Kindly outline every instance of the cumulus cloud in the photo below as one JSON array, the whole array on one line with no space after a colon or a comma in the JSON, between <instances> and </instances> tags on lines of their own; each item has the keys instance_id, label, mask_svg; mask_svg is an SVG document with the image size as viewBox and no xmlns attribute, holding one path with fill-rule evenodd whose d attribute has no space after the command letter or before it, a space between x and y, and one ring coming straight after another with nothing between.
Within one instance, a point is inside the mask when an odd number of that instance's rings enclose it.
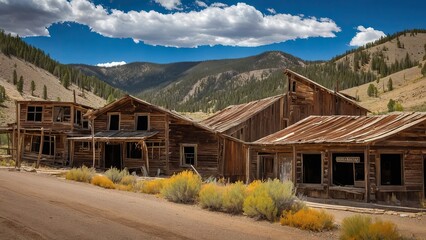
<instances>
[{"instance_id":1,"label":"cumulus cloud","mask_svg":"<svg viewBox=\"0 0 426 240\"><path fill-rule=\"evenodd\" d=\"M209 6L214 7L216 7L221 8L228 7L228 5L223 3L217 2L214 3Z\"/></svg>"},{"instance_id":2,"label":"cumulus cloud","mask_svg":"<svg viewBox=\"0 0 426 240\"><path fill-rule=\"evenodd\" d=\"M267 11L271 13L272 14L276 14L276 10L272 8L267 8Z\"/></svg>"},{"instance_id":3,"label":"cumulus cloud","mask_svg":"<svg viewBox=\"0 0 426 240\"><path fill-rule=\"evenodd\" d=\"M96 5L88 0L37 0L25 0L25 4L14 1L0 4L0 28L21 36L49 36L47 28L54 23L69 22L74 22L86 25L93 31L107 37L116 38L131 38L135 43L142 42L151 45L157 45L173 47L196 47L206 45L242 46L249 47L259 46L302 38L319 37L335 37L335 33L341 30L332 19L324 18L307 17L285 14L264 15L254 7L244 3L229 6L213 4L198 11L180 12L165 14L154 11L133 11L125 12L115 9L107 9L100 5Z\"/></svg>"},{"instance_id":4,"label":"cumulus cloud","mask_svg":"<svg viewBox=\"0 0 426 240\"><path fill-rule=\"evenodd\" d=\"M205 2L197 0L197 1L194 2L198 5L197 6L205 8L209 6L205 3Z\"/></svg>"},{"instance_id":5,"label":"cumulus cloud","mask_svg":"<svg viewBox=\"0 0 426 240\"><path fill-rule=\"evenodd\" d=\"M155 2L159 4L165 8L165 9L170 10L181 10L183 9L178 6L181 6L181 0L155 0Z\"/></svg>"},{"instance_id":6,"label":"cumulus cloud","mask_svg":"<svg viewBox=\"0 0 426 240\"><path fill-rule=\"evenodd\" d=\"M125 65L126 63L125 61L122 61L118 62L114 62L100 63L96 64L96 66L101 67L111 67Z\"/></svg>"},{"instance_id":7,"label":"cumulus cloud","mask_svg":"<svg viewBox=\"0 0 426 240\"><path fill-rule=\"evenodd\" d=\"M366 28L363 26L358 26L357 28L358 32L356 34L352 39L349 44L351 46L363 46L368 43L373 42L381 38L381 37L385 37L386 35L383 31L375 30L376 29L370 27Z\"/></svg>"}]
</instances>

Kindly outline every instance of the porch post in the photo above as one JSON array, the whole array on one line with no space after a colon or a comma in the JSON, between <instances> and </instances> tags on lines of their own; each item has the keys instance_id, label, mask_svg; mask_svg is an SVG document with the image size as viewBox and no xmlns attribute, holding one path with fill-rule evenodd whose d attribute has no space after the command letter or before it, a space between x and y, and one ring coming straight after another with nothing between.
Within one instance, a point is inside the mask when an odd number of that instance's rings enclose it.
<instances>
[{"instance_id":1,"label":"porch post","mask_svg":"<svg viewBox=\"0 0 426 240\"><path fill-rule=\"evenodd\" d=\"M39 151L37 159L36 168L39 168L39 166L41 158L42 151L44 143L44 129L42 126L41 131L41 135L40 140ZM49 145L49 150L50 148L50 147ZM50 144L50 140L49 143Z\"/></svg>"},{"instance_id":2,"label":"porch post","mask_svg":"<svg viewBox=\"0 0 426 240\"><path fill-rule=\"evenodd\" d=\"M92 167L95 168L96 155L95 146L94 130L94 119L91 119L92 123L91 129L92 141L92 156L93 160Z\"/></svg>"},{"instance_id":3,"label":"porch post","mask_svg":"<svg viewBox=\"0 0 426 240\"><path fill-rule=\"evenodd\" d=\"M250 180L250 147L247 147L246 150L246 184L248 184Z\"/></svg>"},{"instance_id":4,"label":"porch post","mask_svg":"<svg viewBox=\"0 0 426 240\"><path fill-rule=\"evenodd\" d=\"M365 189L365 202L369 202L370 198L369 193L370 184L369 183L369 171L370 167L369 154L369 145L367 145L364 152L364 165Z\"/></svg>"}]
</instances>

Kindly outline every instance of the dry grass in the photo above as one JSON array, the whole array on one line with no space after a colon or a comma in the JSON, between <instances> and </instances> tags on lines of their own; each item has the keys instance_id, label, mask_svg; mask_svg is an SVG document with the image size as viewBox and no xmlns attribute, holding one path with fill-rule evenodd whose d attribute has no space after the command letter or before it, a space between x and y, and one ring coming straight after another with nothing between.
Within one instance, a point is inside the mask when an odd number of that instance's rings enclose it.
<instances>
[{"instance_id":1,"label":"dry grass","mask_svg":"<svg viewBox=\"0 0 426 240\"><path fill-rule=\"evenodd\" d=\"M85 182L89 183L94 175L95 175L95 171L93 168L89 168L85 166L84 166L80 168L73 168L66 173L65 178L68 180L72 180L81 182Z\"/></svg>"},{"instance_id":2,"label":"dry grass","mask_svg":"<svg viewBox=\"0 0 426 240\"><path fill-rule=\"evenodd\" d=\"M210 210L221 210L223 202L223 198L224 188L223 186L220 186L215 183L209 183L203 185L199 193L199 201L200 205L202 208L206 208Z\"/></svg>"},{"instance_id":3,"label":"dry grass","mask_svg":"<svg viewBox=\"0 0 426 240\"><path fill-rule=\"evenodd\" d=\"M170 178L166 180L164 185L161 191L161 195L170 201L174 202L183 203L191 203L195 201L201 188L202 181L200 177L191 171L184 171L180 173L175 175Z\"/></svg>"},{"instance_id":4,"label":"dry grass","mask_svg":"<svg viewBox=\"0 0 426 240\"><path fill-rule=\"evenodd\" d=\"M327 213L323 210L317 210L309 208L305 208L296 212L288 211L284 211L280 221L281 225L286 225L299 228L305 230L317 231L330 230L334 227L334 219L333 215Z\"/></svg>"},{"instance_id":5,"label":"dry grass","mask_svg":"<svg viewBox=\"0 0 426 240\"><path fill-rule=\"evenodd\" d=\"M242 213L244 200L246 198L247 194L246 186L240 181L226 186L223 195L223 210L230 213L237 214Z\"/></svg>"},{"instance_id":6,"label":"dry grass","mask_svg":"<svg viewBox=\"0 0 426 240\"><path fill-rule=\"evenodd\" d=\"M136 188L141 192L143 193L150 194L159 194L161 191L166 181L166 179L153 179L155 180L143 181L138 181L135 187Z\"/></svg>"}]
</instances>

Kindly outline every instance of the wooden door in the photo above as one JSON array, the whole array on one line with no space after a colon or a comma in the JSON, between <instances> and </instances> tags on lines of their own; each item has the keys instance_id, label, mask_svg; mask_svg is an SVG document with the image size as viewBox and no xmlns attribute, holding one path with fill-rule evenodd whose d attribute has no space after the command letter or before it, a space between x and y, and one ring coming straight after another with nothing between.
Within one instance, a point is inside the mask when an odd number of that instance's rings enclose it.
<instances>
[{"instance_id":1,"label":"wooden door","mask_svg":"<svg viewBox=\"0 0 426 240\"><path fill-rule=\"evenodd\" d=\"M292 181L293 177L292 170L292 160L293 158L291 153L284 153L282 154L278 154L278 166L279 164L278 171L278 176L279 178L282 182L287 181Z\"/></svg>"}]
</instances>

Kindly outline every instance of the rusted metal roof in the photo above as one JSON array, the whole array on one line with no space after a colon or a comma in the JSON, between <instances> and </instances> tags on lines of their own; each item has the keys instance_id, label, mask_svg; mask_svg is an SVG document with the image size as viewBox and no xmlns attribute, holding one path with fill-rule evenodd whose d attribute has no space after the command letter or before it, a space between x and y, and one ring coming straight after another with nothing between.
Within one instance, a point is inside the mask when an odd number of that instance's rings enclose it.
<instances>
[{"instance_id":1,"label":"rusted metal roof","mask_svg":"<svg viewBox=\"0 0 426 240\"><path fill-rule=\"evenodd\" d=\"M258 140L253 144L258 145L282 145L324 143L354 143L361 144L374 142L391 136L418 124L426 122L426 113L403 113L401 114L378 115L370 116L310 116L287 128Z\"/></svg>"},{"instance_id":2,"label":"rusted metal roof","mask_svg":"<svg viewBox=\"0 0 426 240\"><path fill-rule=\"evenodd\" d=\"M157 131L104 131L100 132L97 132L94 136L94 138L98 141L102 141L121 140L142 140L153 136L157 134L159 132ZM91 140L93 136L89 135L84 135L86 136L67 138L70 140Z\"/></svg>"},{"instance_id":3,"label":"rusted metal roof","mask_svg":"<svg viewBox=\"0 0 426 240\"><path fill-rule=\"evenodd\" d=\"M263 110L281 99L285 95L279 95L270 97L259 100L253 101L248 103L237 105L232 105L218 112L212 116L200 122L202 124L219 132L223 133L231 128L240 124L247 120L259 112Z\"/></svg>"}]
</instances>

